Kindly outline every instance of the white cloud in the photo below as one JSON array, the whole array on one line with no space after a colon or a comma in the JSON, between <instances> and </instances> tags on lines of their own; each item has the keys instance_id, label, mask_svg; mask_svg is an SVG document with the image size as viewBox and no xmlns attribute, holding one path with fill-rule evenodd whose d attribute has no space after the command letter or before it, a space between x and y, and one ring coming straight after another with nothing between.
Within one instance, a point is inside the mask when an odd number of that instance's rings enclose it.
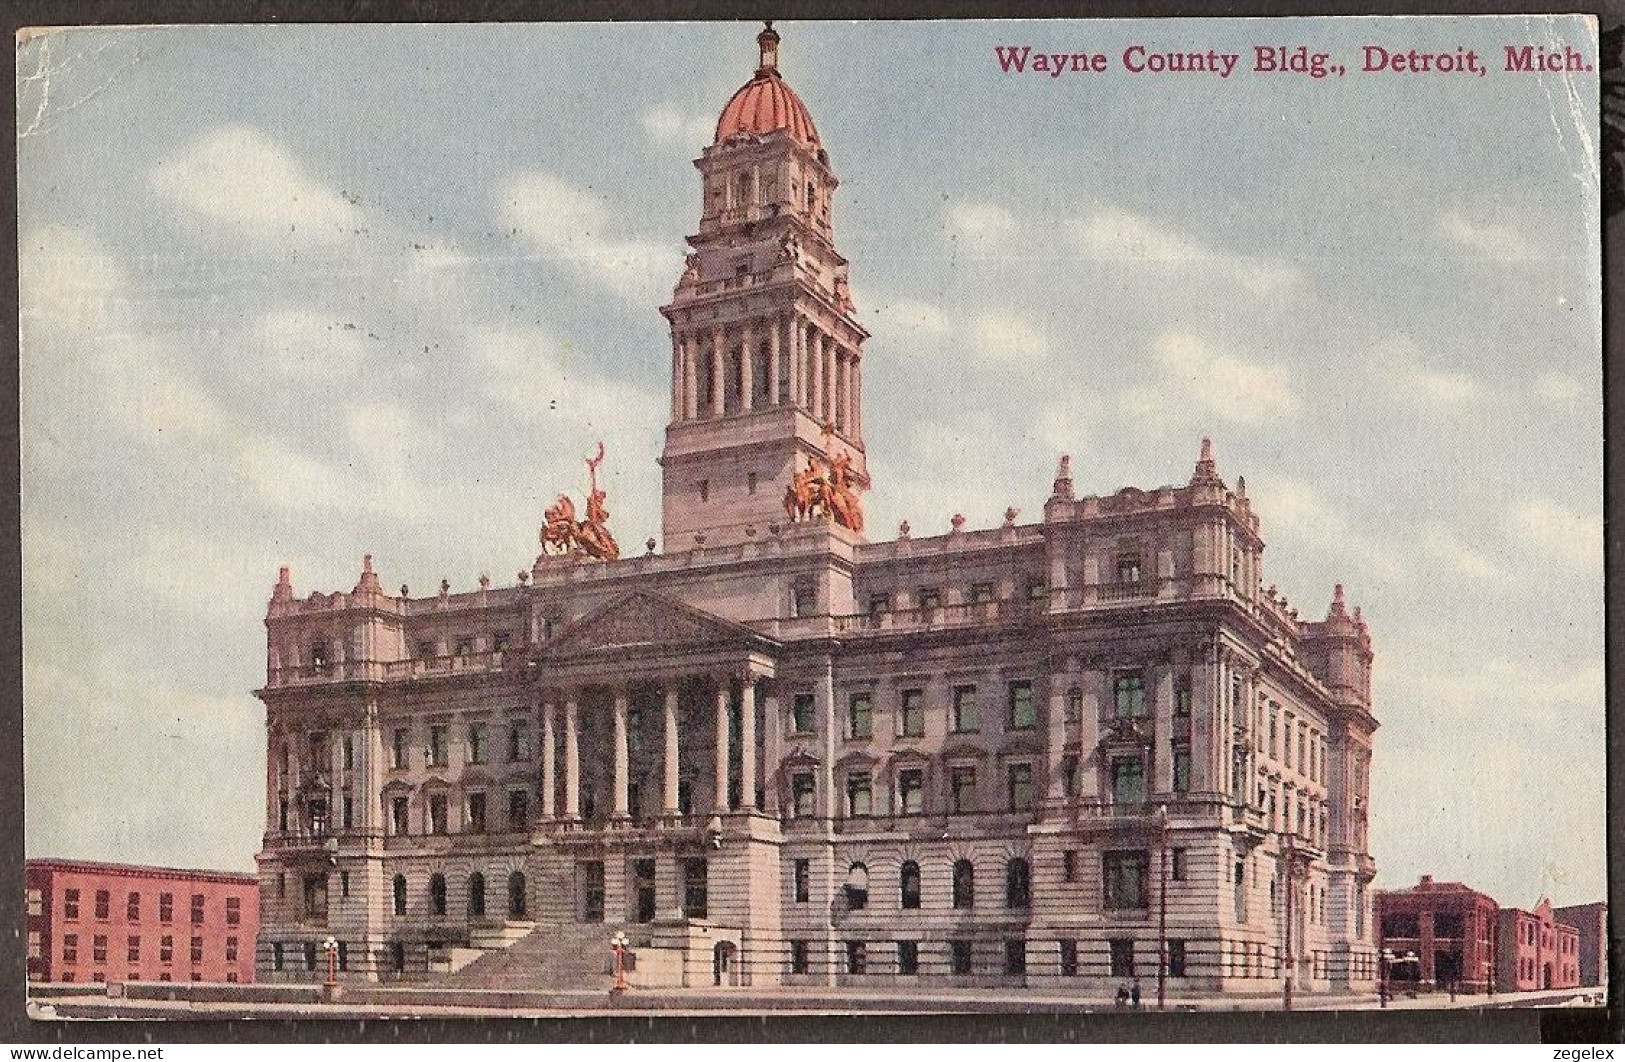
<instances>
[{"instance_id":1,"label":"white cloud","mask_svg":"<svg viewBox=\"0 0 1625 1062\"><path fill-rule=\"evenodd\" d=\"M1071 221L1069 227L1078 246L1093 258L1109 262L1145 263L1203 268L1229 278L1256 295L1273 294L1297 284L1302 279L1295 268L1256 257L1219 251L1146 218L1120 209L1110 207Z\"/></svg>"},{"instance_id":2,"label":"white cloud","mask_svg":"<svg viewBox=\"0 0 1625 1062\"><path fill-rule=\"evenodd\" d=\"M265 362L279 375L293 379L330 381L350 376L365 362L367 354L363 330L354 323L305 309L283 309L264 314L257 325L257 335L262 345Z\"/></svg>"},{"instance_id":3,"label":"white cloud","mask_svg":"<svg viewBox=\"0 0 1625 1062\"><path fill-rule=\"evenodd\" d=\"M981 202L968 202L954 205L948 210L947 219L949 235L965 249L992 252L1015 232L1017 225L1014 215L1007 209L996 204Z\"/></svg>"},{"instance_id":4,"label":"white cloud","mask_svg":"<svg viewBox=\"0 0 1625 1062\"><path fill-rule=\"evenodd\" d=\"M347 511L355 507L356 477L268 435L256 435L242 441L234 450L233 463L237 473L266 503L291 512L327 509Z\"/></svg>"},{"instance_id":5,"label":"white cloud","mask_svg":"<svg viewBox=\"0 0 1625 1062\"><path fill-rule=\"evenodd\" d=\"M1344 581L1350 584L1368 586L1398 578L1403 568L1391 541L1371 535L1357 524L1344 510L1323 498L1318 490L1305 482L1288 478L1271 478L1265 486L1251 485L1250 495L1256 511L1261 514L1264 538L1276 549L1293 555L1322 557L1324 566L1334 571L1353 564ZM1304 605L1306 612L1316 611Z\"/></svg>"},{"instance_id":6,"label":"white cloud","mask_svg":"<svg viewBox=\"0 0 1625 1062\"><path fill-rule=\"evenodd\" d=\"M582 428L612 429L618 434L624 426L641 432L646 425L661 423L664 411L654 393L608 377L589 359L571 355L568 347L554 337L537 329L493 329L480 332L470 341L474 365L484 372L486 392L529 419L553 423L570 422Z\"/></svg>"},{"instance_id":7,"label":"white cloud","mask_svg":"<svg viewBox=\"0 0 1625 1062\"><path fill-rule=\"evenodd\" d=\"M878 303L872 313L878 320L877 329L911 334L923 338L940 338L950 334L951 328L949 316L940 306L926 301L905 299L897 299Z\"/></svg>"},{"instance_id":8,"label":"white cloud","mask_svg":"<svg viewBox=\"0 0 1625 1062\"><path fill-rule=\"evenodd\" d=\"M707 115L687 113L678 105L669 101L663 101L644 110L641 116L642 126L653 144L663 148L669 146L685 148L696 152L712 141L715 133L715 120Z\"/></svg>"},{"instance_id":9,"label":"white cloud","mask_svg":"<svg viewBox=\"0 0 1625 1062\"><path fill-rule=\"evenodd\" d=\"M1495 260L1507 262L1536 258L1536 247L1521 231L1511 225L1469 218L1457 209L1451 209L1440 215L1437 224L1438 232L1449 241Z\"/></svg>"},{"instance_id":10,"label":"white cloud","mask_svg":"<svg viewBox=\"0 0 1625 1062\"><path fill-rule=\"evenodd\" d=\"M529 172L513 178L506 187L503 210L507 221L549 259L557 261L605 286L642 310L668 299L680 273L681 258L676 249L647 240L615 234L621 220L606 197L592 190L580 188L546 172Z\"/></svg>"},{"instance_id":11,"label":"white cloud","mask_svg":"<svg viewBox=\"0 0 1625 1062\"><path fill-rule=\"evenodd\" d=\"M1507 573L1488 553L1441 525L1433 524L1426 529L1422 541L1423 551L1428 557L1447 566L1460 574L1476 579L1488 581L1498 579Z\"/></svg>"},{"instance_id":12,"label":"white cloud","mask_svg":"<svg viewBox=\"0 0 1625 1062\"><path fill-rule=\"evenodd\" d=\"M1542 498L1533 498L1519 505L1510 516L1510 531L1522 542L1535 548L1551 560L1577 569L1595 571L1600 575L1603 557L1603 523L1599 512L1594 515L1577 512Z\"/></svg>"},{"instance_id":13,"label":"white cloud","mask_svg":"<svg viewBox=\"0 0 1625 1062\"><path fill-rule=\"evenodd\" d=\"M1001 361L1030 361L1042 358L1048 351L1048 340L1030 324L1015 314L1008 312L987 312L977 316L971 324L979 352Z\"/></svg>"},{"instance_id":14,"label":"white cloud","mask_svg":"<svg viewBox=\"0 0 1625 1062\"><path fill-rule=\"evenodd\" d=\"M1371 354L1371 366L1375 373L1397 397L1439 412L1458 412L1475 405L1489 397L1489 391L1478 379L1462 371L1438 368L1428 362L1420 349L1407 336L1391 336L1377 345Z\"/></svg>"},{"instance_id":15,"label":"white cloud","mask_svg":"<svg viewBox=\"0 0 1625 1062\"><path fill-rule=\"evenodd\" d=\"M340 193L314 180L282 146L251 126L222 126L201 137L179 154L156 164L149 174L153 187L168 199L212 221L231 227L254 239L334 244L362 225L361 211Z\"/></svg>"},{"instance_id":16,"label":"white cloud","mask_svg":"<svg viewBox=\"0 0 1625 1062\"><path fill-rule=\"evenodd\" d=\"M1123 396L1129 411L1139 416L1186 418L1194 411L1225 422L1255 424L1296 415L1303 403L1283 372L1275 366L1260 363L1215 348L1200 337L1188 333L1168 332L1158 337L1151 352L1163 375L1158 386L1132 388Z\"/></svg>"},{"instance_id":17,"label":"white cloud","mask_svg":"<svg viewBox=\"0 0 1625 1062\"><path fill-rule=\"evenodd\" d=\"M1590 390L1577 379L1571 375L1555 371L1548 371L1540 376L1535 382L1534 387L1535 393L1547 401L1557 404L1575 404L1595 397L1595 390Z\"/></svg>"},{"instance_id":18,"label":"white cloud","mask_svg":"<svg viewBox=\"0 0 1625 1062\"><path fill-rule=\"evenodd\" d=\"M121 263L100 242L83 230L59 225L51 225L30 232L19 239L19 308L24 327L58 326L85 332L104 326L115 314L127 286L127 274Z\"/></svg>"}]
</instances>

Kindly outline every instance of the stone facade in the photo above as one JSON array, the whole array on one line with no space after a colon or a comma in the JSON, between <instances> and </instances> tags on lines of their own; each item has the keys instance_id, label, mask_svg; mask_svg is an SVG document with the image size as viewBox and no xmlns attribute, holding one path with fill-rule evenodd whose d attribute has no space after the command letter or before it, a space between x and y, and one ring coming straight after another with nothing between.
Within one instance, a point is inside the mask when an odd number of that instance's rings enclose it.
<instances>
[{"instance_id":1,"label":"stone facade","mask_svg":"<svg viewBox=\"0 0 1625 1062\"><path fill-rule=\"evenodd\" d=\"M792 514L783 502L792 475L845 458L856 498L869 488L862 441L861 345L830 216L835 177L810 117L776 70L777 35L766 32L758 74L733 98L699 162L705 203L687 269L664 313L672 327L672 403L664 456L664 551L607 562L544 555L513 585L418 597L385 593L369 557L352 591L296 597L285 569L268 608L266 820L260 972L270 980L317 977L285 960L330 933L347 943L348 977L425 976L510 933L628 929L645 982L1032 984L1089 988L1157 977L1161 937L1173 991L1280 992L1287 973L1301 989L1375 989L1367 828L1372 731L1369 630L1338 588L1324 620L1304 620L1262 576L1260 521L1243 489L1222 480L1208 442L1184 485L1077 497L1065 458L1035 522L1011 509L1003 526L871 542L858 521Z\"/></svg>"},{"instance_id":2,"label":"stone facade","mask_svg":"<svg viewBox=\"0 0 1625 1062\"><path fill-rule=\"evenodd\" d=\"M253 982L259 911L256 877L246 874L58 859L29 859L25 865L28 980L50 982Z\"/></svg>"}]
</instances>

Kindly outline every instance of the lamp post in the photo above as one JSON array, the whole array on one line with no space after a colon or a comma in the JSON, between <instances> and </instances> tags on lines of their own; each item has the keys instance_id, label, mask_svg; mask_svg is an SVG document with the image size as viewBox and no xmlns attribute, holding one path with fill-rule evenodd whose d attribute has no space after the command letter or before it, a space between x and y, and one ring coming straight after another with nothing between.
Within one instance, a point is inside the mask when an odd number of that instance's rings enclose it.
<instances>
[{"instance_id":1,"label":"lamp post","mask_svg":"<svg viewBox=\"0 0 1625 1062\"><path fill-rule=\"evenodd\" d=\"M1284 928L1285 954L1283 965L1284 976L1283 987L1283 1010L1291 1011L1293 1002L1293 981L1295 970L1293 930L1293 921L1294 915L1293 904L1295 869L1294 869L1295 857L1293 835L1287 832L1285 849L1286 861L1285 930Z\"/></svg>"},{"instance_id":2,"label":"lamp post","mask_svg":"<svg viewBox=\"0 0 1625 1062\"><path fill-rule=\"evenodd\" d=\"M615 975L615 982L611 990L611 995L619 995L624 993L628 987L625 978L625 954L629 944L629 940L624 932L617 931L612 938L611 943L613 953L615 957L614 971Z\"/></svg>"},{"instance_id":3,"label":"lamp post","mask_svg":"<svg viewBox=\"0 0 1625 1062\"><path fill-rule=\"evenodd\" d=\"M1169 818L1166 803L1158 806L1156 817L1160 839L1159 880L1159 923L1158 932L1159 954L1157 986L1157 1007L1159 1011L1166 1009L1166 982L1168 961L1167 936L1168 842Z\"/></svg>"},{"instance_id":4,"label":"lamp post","mask_svg":"<svg viewBox=\"0 0 1625 1062\"><path fill-rule=\"evenodd\" d=\"M339 947L338 943L333 936L328 936L322 945L327 961L327 972L325 986L330 992L338 986L337 971L337 959Z\"/></svg>"},{"instance_id":5,"label":"lamp post","mask_svg":"<svg viewBox=\"0 0 1625 1062\"><path fill-rule=\"evenodd\" d=\"M1384 948L1379 951L1379 1004L1382 1009L1386 1009L1388 1002L1388 974L1389 966L1395 956L1390 949Z\"/></svg>"}]
</instances>

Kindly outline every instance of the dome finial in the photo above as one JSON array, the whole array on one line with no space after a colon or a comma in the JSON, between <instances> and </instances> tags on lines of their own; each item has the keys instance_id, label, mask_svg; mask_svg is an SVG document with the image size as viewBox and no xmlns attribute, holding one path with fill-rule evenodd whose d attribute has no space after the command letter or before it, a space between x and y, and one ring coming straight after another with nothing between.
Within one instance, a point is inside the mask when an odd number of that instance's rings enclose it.
<instances>
[{"instance_id":1,"label":"dome finial","mask_svg":"<svg viewBox=\"0 0 1625 1062\"><path fill-rule=\"evenodd\" d=\"M777 32L773 30L771 20L765 20L764 25L764 30L756 36L760 52L760 60L757 75L762 76L776 73L778 53L778 46L780 38Z\"/></svg>"}]
</instances>

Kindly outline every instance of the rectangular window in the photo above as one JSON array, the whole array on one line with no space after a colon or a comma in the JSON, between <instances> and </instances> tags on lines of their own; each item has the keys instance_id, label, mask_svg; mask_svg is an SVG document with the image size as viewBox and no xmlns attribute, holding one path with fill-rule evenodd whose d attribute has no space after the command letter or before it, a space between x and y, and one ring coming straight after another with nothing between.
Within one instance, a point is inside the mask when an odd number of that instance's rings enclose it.
<instances>
[{"instance_id":1,"label":"rectangular window","mask_svg":"<svg viewBox=\"0 0 1625 1062\"><path fill-rule=\"evenodd\" d=\"M159 894L159 921L166 924L171 922L173 917L173 897L171 893L165 892Z\"/></svg>"},{"instance_id":2,"label":"rectangular window","mask_svg":"<svg viewBox=\"0 0 1625 1062\"><path fill-rule=\"evenodd\" d=\"M467 800L468 831L472 833L484 833L486 829L486 794L482 792L469 793Z\"/></svg>"},{"instance_id":3,"label":"rectangular window","mask_svg":"<svg viewBox=\"0 0 1625 1062\"><path fill-rule=\"evenodd\" d=\"M342 813L341 822L344 829L354 829L354 800L352 794L345 792L342 797Z\"/></svg>"},{"instance_id":4,"label":"rectangular window","mask_svg":"<svg viewBox=\"0 0 1625 1062\"><path fill-rule=\"evenodd\" d=\"M913 975L918 973L918 942L910 940L897 941L898 971L899 975Z\"/></svg>"},{"instance_id":5,"label":"rectangular window","mask_svg":"<svg viewBox=\"0 0 1625 1062\"><path fill-rule=\"evenodd\" d=\"M958 814L967 814L976 812L978 803L976 793L976 775L974 766L955 766L950 769L950 791L952 812Z\"/></svg>"},{"instance_id":6,"label":"rectangular window","mask_svg":"<svg viewBox=\"0 0 1625 1062\"><path fill-rule=\"evenodd\" d=\"M851 974L862 974L866 972L866 946L864 941L850 940L846 942L846 973Z\"/></svg>"},{"instance_id":7,"label":"rectangular window","mask_svg":"<svg viewBox=\"0 0 1625 1062\"><path fill-rule=\"evenodd\" d=\"M392 767L396 769L403 769L409 767L409 733L407 729L398 728L393 731L392 738Z\"/></svg>"},{"instance_id":8,"label":"rectangular window","mask_svg":"<svg viewBox=\"0 0 1625 1062\"><path fill-rule=\"evenodd\" d=\"M798 859L794 861L793 877L794 899L796 903L808 903L810 898L810 859Z\"/></svg>"},{"instance_id":9,"label":"rectangular window","mask_svg":"<svg viewBox=\"0 0 1625 1062\"><path fill-rule=\"evenodd\" d=\"M1027 596L1030 601L1041 601L1047 597L1047 582L1041 578L1030 578L1027 583Z\"/></svg>"},{"instance_id":10,"label":"rectangular window","mask_svg":"<svg viewBox=\"0 0 1625 1062\"><path fill-rule=\"evenodd\" d=\"M683 862L684 900L684 913L688 918L708 918L708 862L703 858L687 858Z\"/></svg>"},{"instance_id":11,"label":"rectangular window","mask_svg":"<svg viewBox=\"0 0 1625 1062\"><path fill-rule=\"evenodd\" d=\"M474 764L482 764L486 762L487 749L486 742L486 725L482 723L474 723L469 726L468 762Z\"/></svg>"},{"instance_id":12,"label":"rectangular window","mask_svg":"<svg viewBox=\"0 0 1625 1062\"><path fill-rule=\"evenodd\" d=\"M1185 881L1187 877L1187 861L1188 849L1181 847L1171 849L1170 870L1171 879L1175 881Z\"/></svg>"},{"instance_id":13,"label":"rectangular window","mask_svg":"<svg viewBox=\"0 0 1625 1062\"><path fill-rule=\"evenodd\" d=\"M1110 975L1114 977L1131 977L1135 976L1134 961L1134 940L1124 938L1114 938L1109 941L1110 955Z\"/></svg>"},{"instance_id":14,"label":"rectangular window","mask_svg":"<svg viewBox=\"0 0 1625 1062\"><path fill-rule=\"evenodd\" d=\"M871 775L866 771L849 772L847 779L848 815L854 817L868 816L872 814L872 800Z\"/></svg>"},{"instance_id":15,"label":"rectangular window","mask_svg":"<svg viewBox=\"0 0 1625 1062\"><path fill-rule=\"evenodd\" d=\"M869 600L868 611L871 616L878 616L891 610L891 597L888 593L871 594Z\"/></svg>"},{"instance_id":16,"label":"rectangular window","mask_svg":"<svg viewBox=\"0 0 1625 1062\"><path fill-rule=\"evenodd\" d=\"M510 762L519 762L529 759L529 738L528 729L523 723L511 723L508 732L508 757Z\"/></svg>"},{"instance_id":17,"label":"rectangular window","mask_svg":"<svg viewBox=\"0 0 1625 1062\"><path fill-rule=\"evenodd\" d=\"M132 935L127 938L127 961L134 963L140 961L140 937L137 935Z\"/></svg>"},{"instance_id":18,"label":"rectangular window","mask_svg":"<svg viewBox=\"0 0 1625 1062\"><path fill-rule=\"evenodd\" d=\"M1189 740L1176 740L1172 746L1172 785L1175 792L1189 792L1191 785L1192 759Z\"/></svg>"},{"instance_id":19,"label":"rectangular window","mask_svg":"<svg viewBox=\"0 0 1625 1062\"><path fill-rule=\"evenodd\" d=\"M93 935L93 961L99 963L104 963L107 959L107 935Z\"/></svg>"},{"instance_id":20,"label":"rectangular window","mask_svg":"<svg viewBox=\"0 0 1625 1062\"><path fill-rule=\"evenodd\" d=\"M63 936L62 947L62 957L65 962L77 962L77 944L78 938L77 934L67 934Z\"/></svg>"},{"instance_id":21,"label":"rectangular window","mask_svg":"<svg viewBox=\"0 0 1625 1062\"><path fill-rule=\"evenodd\" d=\"M1144 677L1138 672L1118 674L1114 679L1114 703L1116 715L1121 718L1140 718L1146 715Z\"/></svg>"},{"instance_id":22,"label":"rectangular window","mask_svg":"<svg viewBox=\"0 0 1625 1062\"><path fill-rule=\"evenodd\" d=\"M1078 948L1076 940L1064 939L1059 942L1060 952L1060 971L1063 976L1076 976L1078 972Z\"/></svg>"},{"instance_id":23,"label":"rectangular window","mask_svg":"<svg viewBox=\"0 0 1625 1062\"><path fill-rule=\"evenodd\" d=\"M190 944L190 961L195 964L203 962L203 938L200 936L192 936Z\"/></svg>"},{"instance_id":24,"label":"rectangular window","mask_svg":"<svg viewBox=\"0 0 1625 1062\"><path fill-rule=\"evenodd\" d=\"M791 784L792 807L794 816L800 818L813 817L816 813L815 800L814 777L813 773L803 772L792 775Z\"/></svg>"},{"instance_id":25,"label":"rectangular window","mask_svg":"<svg viewBox=\"0 0 1625 1062\"><path fill-rule=\"evenodd\" d=\"M190 913L190 920L192 925L200 925L204 923L205 905L205 897L201 894L193 894L191 898Z\"/></svg>"},{"instance_id":26,"label":"rectangular window","mask_svg":"<svg viewBox=\"0 0 1625 1062\"><path fill-rule=\"evenodd\" d=\"M528 792L524 790L511 790L509 796L508 823L510 831L519 832L528 828L529 821L528 802Z\"/></svg>"},{"instance_id":27,"label":"rectangular window","mask_svg":"<svg viewBox=\"0 0 1625 1062\"><path fill-rule=\"evenodd\" d=\"M1071 800L1080 796L1080 778L1079 759L1077 755L1067 755L1062 758L1062 784L1064 796Z\"/></svg>"},{"instance_id":28,"label":"rectangular window","mask_svg":"<svg viewBox=\"0 0 1625 1062\"><path fill-rule=\"evenodd\" d=\"M976 604L983 604L991 602L995 599L995 591L994 584L989 582L982 582L971 585L971 603Z\"/></svg>"},{"instance_id":29,"label":"rectangular window","mask_svg":"<svg viewBox=\"0 0 1625 1062\"><path fill-rule=\"evenodd\" d=\"M430 834L443 835L448 832L447 819L447 797L441 793L430 797L429 803L430 823Z\"/></svg>"},{"instance_id":30,"label":"rectangular window","mask_svg":"<svg viewBox=\"0 0 1625 1062\"><path fill-rule=\"evenodd\" d=\"M1188 686L1181 686L1176 691L1174 713L1176 717L1187 717L1191 715L1193 703L1193 692Z\"/></svg>"},{"instance_id":31,"label":"rectangular window","mask_svg":"<svg viewBox=\"0 0 1625 1062\"><path fill-rule=\"evenodd\" d=\"M110 916L110 892L106 890L96 890L94 897L94 915L97 920L108 920Z\"/></svg>"},{"instance_id":32,"label":"rectangular window","mask_svg":"<svg viewBox=\"0 0 1625 1062\"><path fill-rule=\"evenodd\" d=\"M956 686L953 692L953 731L960 733L976 732L978 728L976 697L976 687L972 685Z\"/></svg>"},{"instance_id":33,"label":"rectangular window","mask_svg":"<svg viewBox=\"0 0 1625 1062\"><path fill-rule=\"evenodd\" d=\"M872 694L867 693L858 693L851 696L849 702L849 710L848 729L850 738L860 740L872 737L873 731Z\"/></svg>"},{"instance_id":34,"label":"rectangular window","mask_svg":"<svg viewBox=\"0 0 1625 1062\"><path fill-rule=\"evenodd\" d=\"M1005 943L1005 961L1004 968L1006 975L1023 975L1026 971L1026 943L1024 939L1007 939Z\"/></svg>"},{"instance_id":35,"label":"rectangular window","mask_svg":"<svg viewBox=\"0 0 1625 1062\"><path fill-rule=\"evenodd\" d=\"M391 806L391 828L394 835L403 836L409 833L409 798L402 796L392 797Z\"/></svg>"},{"instance_id":36,"label":"rectangular window","mask_svg":"<svg viewBox=\"0 0 1625 1062\"><path fill-rule=\"evenodd\" d=\"M1008 807L1013 811L1031 811L1034 805L1033 767L1028 763L1012 763L1007 768Z\"/></svg>"},{"instance_id":37,"label":"rectangular window","mask_svg":"<svg viewBox=\"0 0 1625 1062\"><path fill-rule=\"evenodd\" d=\"M1141 576L1140 556L1136 553L1125 553L1118 556L1116 565L1117 583L1137 583Z\"/></svg>"},{"instance_id":38,"label":"rectangular window","mask_svg":"<svg viewBox=\"0 0 1625 1062\"><path fill-rule=\"evenodd\" d=\"M918 768L901 770L898 775L898 790L899 812L905 815L923 814L924 771Z\"/></svg>"},{"instance_id":39,"label":"rectangular window","mask_svg":"<svg viewBox=\"0 0 1625 1062\"><path fill-rule=\"evenodd\" d=\"M1167 951L1167 976L1172 977L1186 977L1186 941L1182 939L1170 939L1166 941Z\"/></svg>"},{"instance_id":40,"label":"rectangular window","mask_svg":"<svg viewBox=\"0 0 1625 1062\"><path fill-rule=\"evenodd\" d=\"M790 973L795 974L805 974L809 972L810 965L809 958L809 948L807 940L791 940L790 945Z\"/></svg>"},{"instance_id":41,"label":"rectangular window","mask_svg":"<svg viewBox=\"0 0 1625 1062\"><path fill-rule=\"evenodd\" d=\"M1007 724L1009 729L1030 729L1036 726L1037 719L1035 703L1033 696L1031 681L1010 682L1008 689L1008 707Z\"/></svg>"},{"instance_id":42,"label":"rectangular window","mask_svg":"<svg viewBox=\"0 0 1625 1062\"><path fill-rule=\"evenodd\" d=\"M42 890L32 888L27 890L27 907L26 912L28 916L37 917L43 915L44 909Z\"/></svg>"},{"instance_id":43,"label":"rectangular window","mask_svg":"<svg viewBox=\"0 0 1625 1062\"><path fill-rule=\"evenodd\" d=\"M930 610L940 608L942 603L940 589L935 587L926 587L917 590L916 599L919 608L923 610Z\"/></svg>"},{"instance_id":44,"label":"rectangular window","mask_svg":"<svg viewBox=\"0 0 1625 1062\"><path fill-rule=\"evenodd\" d=\"M430 737L429 758L431 766L444 767L449 764L448 745L448 728L444 725L435 725L430 727Z\"/></svg>"},{"instance_id":45,"label":"rectangular window","mask_svg":"<svg viewBox=\"0 0 1625 1062\"><path fill-rule=\"evenodd\" d=\"M792 700L792 732L799 734L813 733L814 728L815 699L813 693L795 693Z\"/></svg>"},{"instance_id":46,"label":"rectangular window","mask_svg":"<svg viewBox=\"0 0 1625 1062\"><path fill-rule=\"evenodd\" d=\"M1104 888L1104 904L1107 909L1144 909L1148 907L1148 873L1149 857L1145 850L1129 851L1108 851L1103 854Z\"/></svg>"},{"instance_id":47,"label":"rectangular window","mask_svg":"<svg viewBox=\"0 0 1625 1062\"><path fill-rule=\"evenodd\" d=\"M1142 804L1146 801L1145 772L1143 760L1137 756L1112 758L1111 765L1112 799L1114 804Z\"/></svg>"},{"instance_id":48,"label":"rectangular window","mask_svg":"<svg viewBox=\"0 0 1625 1062\"><path fill-rule=\"evenodd\" d=\"M280 941L273 944L273 969L276 971L281 971L285 968L284 946Z\"/></svg>"},{"instance_id":49,"label":"rectangular window","mask_svg":"<svg viewBox=\"0 0 1625 1062\"><path fill-rule=\"evenodd\" d=\"M952 940L950 944L950 969L952 974L962 976L971 974L973 967L973 949L971 940Z\"/></svg>"},{"instance_id":50,"label":"rectangular window","mask_svg":"<svg viewBox=\"0 0 1625 1062\"><path fill-rule=\"evenodd\" d=\"M136 922L140 920L140 894L137 892L129 892L127 896L126 920L130 922Z\"/></svg>"},{"instance_id":51,"label":"rectangular window","mask_svg":"<svg viewBox=\"0 0 1625 1062\"><path fill-rule=\"evenodd\" d=\"M589 923L602 923L605 915L605 867L603 861L583 861L578 867L580 877L582 920Z\"/></svg>"},{"instance_id":52,"label":"rectangular window","mask_svg":"<svg viewBox=\"0 0 1625 1062\"><path fill-rule=\"evenodd\" d=\"M1077 880L1077 858L1078 854L1076 850L1064 850L1062 856L1063 882L1072 883Z\"/></svg>"},{"instance_id":53,"label":"rectangular window","mask_svg":"<svg viewBox=\"0 0 1625 1062\"><path fill-rule=\"evenodd\" d=\"M905 737L924 737L924 691L920 689L910 689L902 691L901 700L901 734Z\"/></svg>"}]
</instances>

